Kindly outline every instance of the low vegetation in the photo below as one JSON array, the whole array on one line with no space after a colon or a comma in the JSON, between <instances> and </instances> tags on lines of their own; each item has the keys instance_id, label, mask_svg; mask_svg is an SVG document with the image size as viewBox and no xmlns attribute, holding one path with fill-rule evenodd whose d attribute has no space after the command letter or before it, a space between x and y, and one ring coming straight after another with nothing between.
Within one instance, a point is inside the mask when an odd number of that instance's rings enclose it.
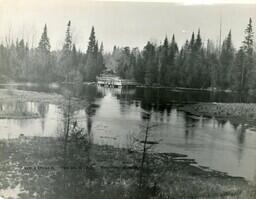
<instances>
[{"instance_id":1,"label":"low vegetation","mask_svg":"<svg viewBox=\"0 0 256 199\"><path fill-rule=\"evenodd\" d=\"M3 190L19 188L17 195L11 197L20 199L29 198L69 198L74 195L78 198L88 197L89 198L153 198L244 198L245 195L247 199L255 197L255 193L252 186L242 178L231 177L223 173L195 166L191 160L182 155L169 153L151 154L146 155L151 164L145 164L147 183L142 189L138 185L139 179L140 165L141 153L124 149L119 149L108 146L91 145L90 147L76 145L75 139L70 139L68 153L63 154L63 142L61 139L53 138L25 137L23 136L18 139L1 141L1 163L0 194L7 198L8 194Z\"/></svg>"}]
</instances>

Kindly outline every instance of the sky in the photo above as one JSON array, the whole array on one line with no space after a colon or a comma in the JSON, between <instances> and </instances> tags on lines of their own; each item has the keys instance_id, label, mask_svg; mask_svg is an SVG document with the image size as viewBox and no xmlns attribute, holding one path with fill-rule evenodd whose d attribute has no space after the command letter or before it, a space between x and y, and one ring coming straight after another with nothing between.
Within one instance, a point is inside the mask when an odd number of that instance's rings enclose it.
<instances>
[{"instance_id":1,"label":"sky","mask_svg":"<svg viewBox=\"0 0 256 199\"><path fill-rule=\"evenodd\" d=\"M256 25L256 0L159 0L143 0L139 2L118 0L112 1L63 0L0 0L0 41L5 42L7 38L23 38L29 42L30 46L37 46L43 29L44 24L47 24L50 41L53 50L61 48L64 40L67 22L71 20L72 33L74 42L82 51L86 50L91 27L95 26L96 36L99 42L103 42L106 51L110 51L114 45L121 46L127 46L143 48L148 40L160 44L166 35L170 39L174 33L179 45L183 45L186 39L189 39L193 31L197 32L199 28L204 42L209 38L215 42L219 40L220 24L220 17L222 20L222 37L223 39L231 28L232 31L233 41L236 47L239 47L243 38L245 28L251 16L254 26Z\"/></svg>"}]
</instances>

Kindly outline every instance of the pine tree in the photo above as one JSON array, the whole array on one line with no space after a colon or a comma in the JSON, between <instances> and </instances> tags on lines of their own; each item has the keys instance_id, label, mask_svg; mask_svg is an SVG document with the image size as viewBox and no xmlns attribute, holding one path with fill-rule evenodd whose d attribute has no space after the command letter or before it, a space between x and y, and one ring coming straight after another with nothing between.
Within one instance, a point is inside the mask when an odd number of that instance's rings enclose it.
<instances>
[{"instance_id":1,"label":"pine tree","mask_svg":"<svg viewBox=\"0 0 256 199\"><path fill-rule=\"evenodd\" d=\"M220 57L220 68L218 76L219 78L218 82L218 86L223 89L226 89L230 87L231 85L231 79L232 69L234 61L234 48L232 42L232 38L231 29L226 39L223 42Z\"/></svg>"},{"instance_id":2,"label":"pine tree","mask_svg":"<svg viewBox=\"0 0 256 199\"><path fill-rule=\"evenodd\" d=\"M188 66L187 65L189 75L187 79L187 87L194 87L196 88L202 86L200 85L201 71L202 73L201 66L201 49L202 45L200 33L200 31L199 29L197 36L197 37L195 40L194 31L192 34L189 47L190 51L189 56L189 61L187 62Z\"/></svg>"},{"instance_id":3,"label":"pine tree","mask_svg":"<svg viewBox=\"0 0 256 199\"><path fill-rule=\"evenodd\" d=\"M190 44L188 40L186 40L186 41L180 52L178 57L176 61L176 68L178 68L179 74L178 86L186 87L188 84L189 70L190 52L191 54Z\"/></svg>"},{"instance_id":4,"label":"pine tree","mask_svg":"<svg viewBox=\"0 0 256 199\"><path fill-rule=\"evenodd\" d=\"M191 38L190 43L189 45L191 49L192 48L194 47L195 40L195 36L193 31Z\"/></svg>"},{"instance_id":5,"label":"pine tree","mask_svg":"<svg viewBox=\"0 0 256 199\"><path fill-rule=\"evenodd\" d=\"M95 70L96 64L95 50L96 46L96 41L94 27L92 27L91 32L89 39L89 41L86 54L86 63L84 73L84 80L90 81L95 80L96 74Z\"/></svg>"},{"instance_id":6,"label":"pine tree","mask_svg":"<svg viewBox=\"0 0 256 199\"><path fill-rule=\"evenodd\" d=\"M200 33L200 29L199 28L196 40L194 44L194 47L196 51L199 51L201 49L202 45L202 41Z\"/></svg>"},{"instance_id":7,"label":"pine tree","mask_svg":"<svg viewBox=\"0 0 256 199\"><path fill-rule=\"evenodd\" d=\"M99 48L98 43L96 40L95 31L93 26L90 34L88 46L86 56L86 63L84 71L84 80L89 81L94 81L96 80L96 76L99 75L104 68L103 64L103 55L99 52Z\"/></svg>"},{"instance_id":8,"label":"pine tree","mask_svg":"<svg viewBox=\"0 0 256 199\"><path fill-rule=\"evenodd\" d=\"M47 25L45 24L43 32L41 36L40 43L39 41L38 49L45 53L49 53L50 51L50 47L51 49L50 43L47 32Z\"/></svg>"},{"instance_id":9,"label":"pine tree","mask_svg":"<svg viewBox=\"0 0 256 199\"><path fill-rule=\"evenodd\" d=\"M145 84L148 85L152 85L156 83L157 83L158 71L157 65L156 52L155 47L152 43L148 42L146 46L145 46L143 51L143 55L145 66Z\"/></svg>"},{"instance_id":10,"label":"pine tree","mask_svg":"<svg viewBox=\"0 0 256 199\"><path fill-rule=\"evenodd\" d=\"M104 49L103 42L101 42L100 49L100 53L103 54L104 53Z\"/></svg>"},{"instance_id":11,"label":"pine tree","mask_svg":"<svg viewBox=\"0 0 256 199\"><path fill-rule=\"evenodd\" d=\"M159 51L159 78L158 82L162 85L167 86L169 82L168 73L168 58L169 44L167 36L166 36L164 40L163 46L160 46Z\"/></svg>"},{"instance_id":12,"label":"pine tree","mask_svg":"<svg viewBox=\"0 0 256 199\"><path fill-rule=\"evenodd\" d=\"M245 87L245 78L243 77L245 74L245 69L244 65L245 61L245 53L243 48L241 47L237 53L236 55L234 64L235 66L233 70L232 76L233 80L233 88L238 91L240 92L244 91Z\"/></svg>"},{"instance_id":13,"label":"pine tree","mask_svg":"<svg viewBox=\"0 0 256 199\"><path fill-rule=\"evenodd\" d=\"M104 49L103 44L103 42L101 42L100 49L98 49L98 43L97 41L96 46L95 52L97 53L96 56L96 75L99 75L105 68L103 53Z\"/></svg>"},{"instance_id":14,"label":"pine tree","mask_svg":"<svg viewBox=\"0 0 256 199\"><path fill-rule=\"evenodd\" d=\"M50 43L48 36L47 29L47 25L45 24L44 28L37 50L36 56L34 61L35 61L34 65L36 66L36 81L47 81L47 82L51 81L52 77L52 63L50 51L51 46Z\"/></svg>"},{"instance_id":15,"label":"pine tree","mask_svg":"<svg viewBox=\"0 0 256 199\"><path fill-rule=\"evenodd\" d=\"M249 21L249 25L248 23L246 30L245 28L245 38L243 42L243 48L245 52L248 56L252 56L253 52L253 42L254 34L252 26L252 20L250 17Z\"/></svg>"},{"instance_id":16,"label":"pine tree","mask_svg":"<svg viewBox=\"0 0 256 199\"><path fill-rule=\"evenodd\" d=\"M72 49L72 42L71 27L71 21L69 21L67 25L66 35L65 40L62 51L65 53L63 54L69 54Z\"/></svg>"},{"instance_id":17,"label":"pine tree","mask_svg":"<svg viewBox=\"0 0 256 199\"><path fill-rule=\"evenodd\" d=\"M204 75L207 75L207 82L205 82L206 87L211 87L212 89L216 88L217 84L218 74L219 66L218 51L214 45L212 41L208 40L207 42L206 55L206 67L207 73Z\"/></svg>"},{"instance_id":18,"label":"pine tree","mask_svg":"<svg viewBox=\"0 0 256 199\"><path fill-rule=\"evenodd\" d=\"M133 71L132 69L133 75L133 79L139 83L145 84L144 83L144 77L145 73L143 61L141 54L141 53L138 48L134 48L132 51L132 63Z\"/></svg>"},{"instance_id":19,"label":"pine tree","mask_svg":"<svg viewBox=\"0 0 256 199\"><path fill-rule=\"evenodd\" d=\"M252 21L250 17L249 22L245 30L245 38L243 42L243 46L240 48L239 53L239 57L243 58L243 62L237 60L236 65L237 63L236 67L241 68L237 70L240 74L236 75L239 79L236 80L240 82L235 85L240 85L237 89L241 92L246 93L248 93L249 89L255 89L255 85L253 77L255 76L255 72L253 56L253 39L254 35L252 27Z\"/></svg>"},{"instance_id":20,"label":"pine tree","mask_svg":"<svg viewBox=\"0 0 256 199\"><path fill-rule=\"evenodd\" d=\"M72 77L70 76L74 76L71 74L74 73L75 67L72 62L72 40L71 25L71 21L68 21L67 26L66 32L65 34L65 38L62 49L60 53L60 56L58 60L58 70L57 70L59 78L63 81L68 82L72 81Z\"/></svg>"},{"instance_id":21,"label":"pine tree","mask_svg":"<svg viewBox=\"0 0 256 199\"><path fill-rule=\"evenodd\" d=\"M178 46L175 40L175 36L173 35L169 50L168 57L169 57L168 62L169 68L168 66L168 71L169 85L174 86L177 84L175 83L179 81L177 75L177 67L175 67L175 63L176 57L178 53Z\"/></svg>"},{"instance_id":22,"label":"pine tree","mask_svg":"<svg viewBox=\"0 0 256 199\"><path fill-rule=\"evenodd\" d=\"M131 52L130 47L126 46L128 47L124 47L121 52L119 59L117 61L118 65L117 68L117 72L119 76L126 79L130 78L131 66Z\"/></svg>"},{"instance_id":23,"label":"pine tree","mask_svg":"<svg viewBox=\"0 0 256 199\"><path fill-rule=\"evenodd\" d=\"M87 56L88 56L94 53L96 45L96 40L94 26L93 26L91 30L91 34L90 34L88 46L87 51Z\"/></svg>"},{"instance_id":24,"label":"pine tree","mask_svg":"<svg viewBox=\"0 0 256 199\"><path fill-rule=\"evenodd\" d=\"M195 54L194 50L195 42L195 36L193 31L189 44L188 49L189 54L188 52L187 57L187 59L185 65L186 77L185 82L186 82L184 86L187 87L193 87L194 71L194 63L195 58L194 54Z\"/></svg>"},{"instance_id":25,"label":"pine tree","mask_svg":"<svg viewBox=\"0 0 256 199\"><path fill-rule=\"evenodd\" d=\"M73 44L72 49L72 54L71 52L72 60L72 64L74 67L76 71L78 68L78 58L77 53L76 46L77 45Z\"/></svg>"}]
</instances>

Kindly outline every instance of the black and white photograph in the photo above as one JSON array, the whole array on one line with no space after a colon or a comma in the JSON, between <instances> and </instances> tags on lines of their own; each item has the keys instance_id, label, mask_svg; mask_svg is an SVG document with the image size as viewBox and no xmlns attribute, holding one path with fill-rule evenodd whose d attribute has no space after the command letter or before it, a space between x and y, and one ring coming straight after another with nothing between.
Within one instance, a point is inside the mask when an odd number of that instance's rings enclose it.
<instances>
[{"instance_id":1,"label":"black and white photograph","mask_svg":"<svg viewBox=\"0 0 256 199\"><path fill-rule=\"evenodd\" d=\"M256 199L256 0L0 0L0 199Z\"/></svg>"}]
</instances>

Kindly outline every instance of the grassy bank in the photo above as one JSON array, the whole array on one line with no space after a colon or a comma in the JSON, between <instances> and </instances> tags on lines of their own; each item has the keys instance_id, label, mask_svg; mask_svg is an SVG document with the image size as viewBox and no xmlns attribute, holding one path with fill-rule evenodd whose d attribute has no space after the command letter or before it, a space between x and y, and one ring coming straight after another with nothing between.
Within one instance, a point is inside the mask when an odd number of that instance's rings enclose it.
<instances>
[{"instance_id":1,"label":"grassy bank","mask_svg":"<svg viewBox=\"0 0 256 199\"><path fill-rule=\"evenodd\" d=\"M231 177L223 173L200 167L194 165L194 161L185 157L187 156L171 153L147 154L147 162L143 171L141 169L141 154L137 152L124 149L119 149L108 146L89 145L70 143L67 153L63 153L63 144L62 140L53 138L42 138L36 137L30 138L22 137L18 139L1 141L0 146L0 194L5 197L23 199L28 198L61 199L70 198L108 199L137 198L153 198L157 199L178 198L255 198L255 194L253 189L244 179L240 178ZM10 191L15 190L16 195L9 195ZM142 175L144 181L140 181ZM145 186L140 186L142 182Z\"/></svg>"}]
</instances>

